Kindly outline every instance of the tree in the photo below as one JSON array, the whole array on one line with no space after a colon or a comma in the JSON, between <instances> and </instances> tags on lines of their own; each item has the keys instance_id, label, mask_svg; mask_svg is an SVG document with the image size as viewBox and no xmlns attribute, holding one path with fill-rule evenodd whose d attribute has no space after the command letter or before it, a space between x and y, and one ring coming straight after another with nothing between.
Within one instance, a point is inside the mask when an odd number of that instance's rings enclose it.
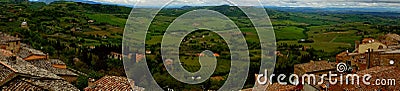
<instances>
[{"instance_id":1,"label":"tree","mask_svg":"<svg viewBox=\"0 0 400 91\"><path fill-rule=\"evenodd\" d=\"M88 77L84 76L78 76L78 80L77 78L76 82L74 82L74 84L78 89L82 90L86 87L88 86Z\"/></svg>"}]
</instances>

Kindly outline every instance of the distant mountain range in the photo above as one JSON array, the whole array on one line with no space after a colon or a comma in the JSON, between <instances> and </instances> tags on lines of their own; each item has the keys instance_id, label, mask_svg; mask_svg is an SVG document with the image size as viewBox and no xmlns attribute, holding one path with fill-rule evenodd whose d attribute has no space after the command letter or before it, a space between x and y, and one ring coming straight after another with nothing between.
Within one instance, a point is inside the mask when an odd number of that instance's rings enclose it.
<instances>
[{"instance_id":1,"label":"distant mountain range","mask_svg":"<svg viewBox=\"0 0 400 91\"><path fill-rule=\"evenodd\" d=\"M313 13L324 13L328 14L328 13L347 14L365 14L381 16L396 17L400 17L400 7L392 8L371 7L355 8L334 7L327 8L311 7L288 7L270 6L265 6L265 8L282 11L289 12L294 12ZM121 6L132 7L132 5L116 4L104 2L95 1L87 0L62 0L64 1L83 2L81 3L94 4L113 5ZM52 2L59 1L61 0L29 0L31 1L40 2L44 2L48 4ZM184 6L181 8L189 7L191 6ZM170 7L173 8L177 8L178 6L176 7Z\"/></svg>"},{"instance_id":2,"label":"distant mountain range","mask_svg":"<svg viewBox=\"0 0 400 91\"><path fill-rule=\"evenodd\" d=\"M96 1L86 0L30 0L28 1L35 2L43 2L47 4L49 4L53 2L60 1L67 1L78 2L90 4L95 4L110 5L125 6L126 7L134 7L132 5L118 4L111 3L105 2Z\"/></svg>"},{"instance_id":3,"label":"distant mountain range","mask_svg":"<svg viewBox=\"0 0 400 91\"><path fill-rule=\"evenodd\" d=\"M400 17L400 7L394 8L386 8L372 7L354 8L338 8L334 7L328 8L324 8L306 7L281 7L269 6L265 6L265 8L282 11L289 12L294 12L313 13L323 13L327 14L331 13L342 14L364 14L380 16L399 17Z\"/></svg>"},{"instance_id":4,"label":"distant mountain range","mask_svg":"<svg viewBox=\"0 0 400 91\"><path fill-rule=\"evenodd\" d=\"M56 1L67 1L80 2L90 4L107 4L109 3L104 3L95 1L83 0L30 0L28 1L37 2L43 2L47 4L49 4Z\"/></svg>"}]
</instances>

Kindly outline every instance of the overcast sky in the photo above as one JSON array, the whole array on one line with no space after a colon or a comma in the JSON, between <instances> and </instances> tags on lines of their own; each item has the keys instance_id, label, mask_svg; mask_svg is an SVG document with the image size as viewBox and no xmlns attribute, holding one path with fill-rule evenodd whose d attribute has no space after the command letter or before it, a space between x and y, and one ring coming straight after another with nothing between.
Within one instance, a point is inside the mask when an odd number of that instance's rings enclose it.
<instances>
[{"instance_id":1,"label":"overcast sky","mask_svg":"<svg viewBox=\"0 0 400 91\"><path fill-rule=\"evenodd\" d=\"M400 0L260 0L263 6L275 6L294 7L400 7ZM164 4L166 0L91 0L93 1L97 1L111 3L116 4L133 5L138 2L141 4L137 5L138 6L159 6ZM216 5L229 4L222 0L177 0L171 5L177 5L181 6L188 5ZM241 5L256 4L257 0L230 0L232 1L236 1L237 4Z\"/></svg>"}]
</instances>

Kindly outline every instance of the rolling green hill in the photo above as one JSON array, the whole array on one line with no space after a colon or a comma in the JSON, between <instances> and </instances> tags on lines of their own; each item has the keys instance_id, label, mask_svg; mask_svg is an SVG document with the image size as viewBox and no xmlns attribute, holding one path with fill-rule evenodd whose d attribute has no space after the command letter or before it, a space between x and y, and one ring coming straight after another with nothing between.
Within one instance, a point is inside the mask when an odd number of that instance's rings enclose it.
<instances>
[{"instance_id":1,"label":"rolling green hill","mask_svg":"<svg viewBox=\"0 0 400 91\"><path fill-rule=\"evenodd\" d=\"M61 1L47 4L37 2L21 3L8 3L7 0L1 0L6 3L0 5L0 31L14 35L18 35L24 39L23 42L28 44L35 48L50 54L52 58L59 58L65 61L69 67L74 68L90 75L87 77L80 77L80 81L73 83L80 88L86 87L85 83L88 77L97 79L105 75L114 75L125 76L124 69L121 60L112 59L107 57L110 52L115 52L120 53L122 48L121 43L126 20L130 12L131 8L120 6L83 4L83 3ZM389 32L394 33L400 33L400 19L370 15L348 14L333 14L286 12L270 9L266 9L271 19L277 40L278 51L287 56L278 56L275 73L292 73L294 64L307 62L320 59L334 61L336 53L353 48L355 40L359 40L368 37L375 37ZM211 35L203 39L194 39L189 42L185 42L181 44L181 59L187 69L194 72L200 68L197 58L194 54L208 48L216 53L222 55L218 58L218 70L212 76L220 79L211 79L206 83L202 83L198 85L186 85L173 79L164 69L159 51L161 42L165 31L171 22L179 16L189 11L197 9L206 9L218 11L225 15L235 23L244 34L250 50L251 71L245 86L245 88L252 87L254 80L253 75L259 71L261 55L259 39L255 30L249 19L236 7L224 5L222 6L215 6L176 8L171 8L163 9L155 18L151 25L147 37L146 48L154 53L146 55L152 72L161 86L177 86L173 89L183 90L192 89L201 89L200 85L211 84L210 89L218 89L223 83L228 76L230 65L230 51L220 36L209 31L195 32L186 37L196 36ZM313 43L298 43L300 39L313 40ZM23 28L19 25L24 21L28 22L28 28ZM205 23L205 24L222 26L223 25ZM79 61L74 60L76 57ZM301 48L309 48L304 50Z\"/></svg>"}]
</instances>

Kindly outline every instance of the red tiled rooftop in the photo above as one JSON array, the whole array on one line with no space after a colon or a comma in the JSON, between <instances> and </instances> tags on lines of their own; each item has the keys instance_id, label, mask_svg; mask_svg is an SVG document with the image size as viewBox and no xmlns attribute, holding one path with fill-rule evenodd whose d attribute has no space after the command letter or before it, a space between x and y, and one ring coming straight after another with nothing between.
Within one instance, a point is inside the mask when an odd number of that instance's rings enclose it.
<instances>
[{"instance_id":1,"label":"red tiled rooftop","mask_svg":"<svg viewBox=\"0 0 400 91\"><path fill-rule=\"evenodd\" d=\"M87 91L132 91L133 89L132 90L131 85L130 83L126 77L112 76L105 76L95 82L93 86L86 87L84 90Z\"/></svg>"},{"instance_id":2,"label":"red tiled rooftop","mask_svg":"<svg viewBox=\"0 0 400 91\"><path fill-rule=\"evenodd\" d=\"M295 68L298 68L305 71L306 72L310 72L319 71L326 70L335 69L335 65L334 67L335 63L334 62L322 61L312 61L308 63L298 64L294 65Z\"/></svg>"},{"instance_id":3,"label":"red tiled rooftop","mask_svg":"<svg viewBox=\"0 0 400 91\"><path fill-rule=\"evenodd\" d=\"M36 66L18 57L13 58L12 54L11 52L6 50L0 49L0 68L2 69L0 72L0 84L2 87L0 90L4 91L8 91L13 90L20 91L22 88L23 90L38 89L38 90L41 88L45 90L56 91L74 91L79 90L71 84L65 81L64 79L49 71Z\"/></svg>"},{"instance_id":4,"label":"red tiled rooftop","mask_svg":"<svg viewBox=\"0 0 400 91\"><path fill-rule=\"evenodd\" d=\"M240 90L241 91L299 91L302 89L297 86L293 85L286 84L288 85L284 85L277 83L268 84L270 83L266 84L268 85L263 85L261 86L260 84L260 87L253 88L249 88Z\"/></svg>"},{"instance_id":5,"label":"red tiled rooftop","mask_svg":"<svg viewBox=\"0 0 400 91\"><path fill-rule=\"evenodd\" d=\"M268 86L266 89L266 91L295 91L297 88L297 86L293 85L284 85L277 83L273 83L273 84Z\"/></svg>"}]
</instances>

